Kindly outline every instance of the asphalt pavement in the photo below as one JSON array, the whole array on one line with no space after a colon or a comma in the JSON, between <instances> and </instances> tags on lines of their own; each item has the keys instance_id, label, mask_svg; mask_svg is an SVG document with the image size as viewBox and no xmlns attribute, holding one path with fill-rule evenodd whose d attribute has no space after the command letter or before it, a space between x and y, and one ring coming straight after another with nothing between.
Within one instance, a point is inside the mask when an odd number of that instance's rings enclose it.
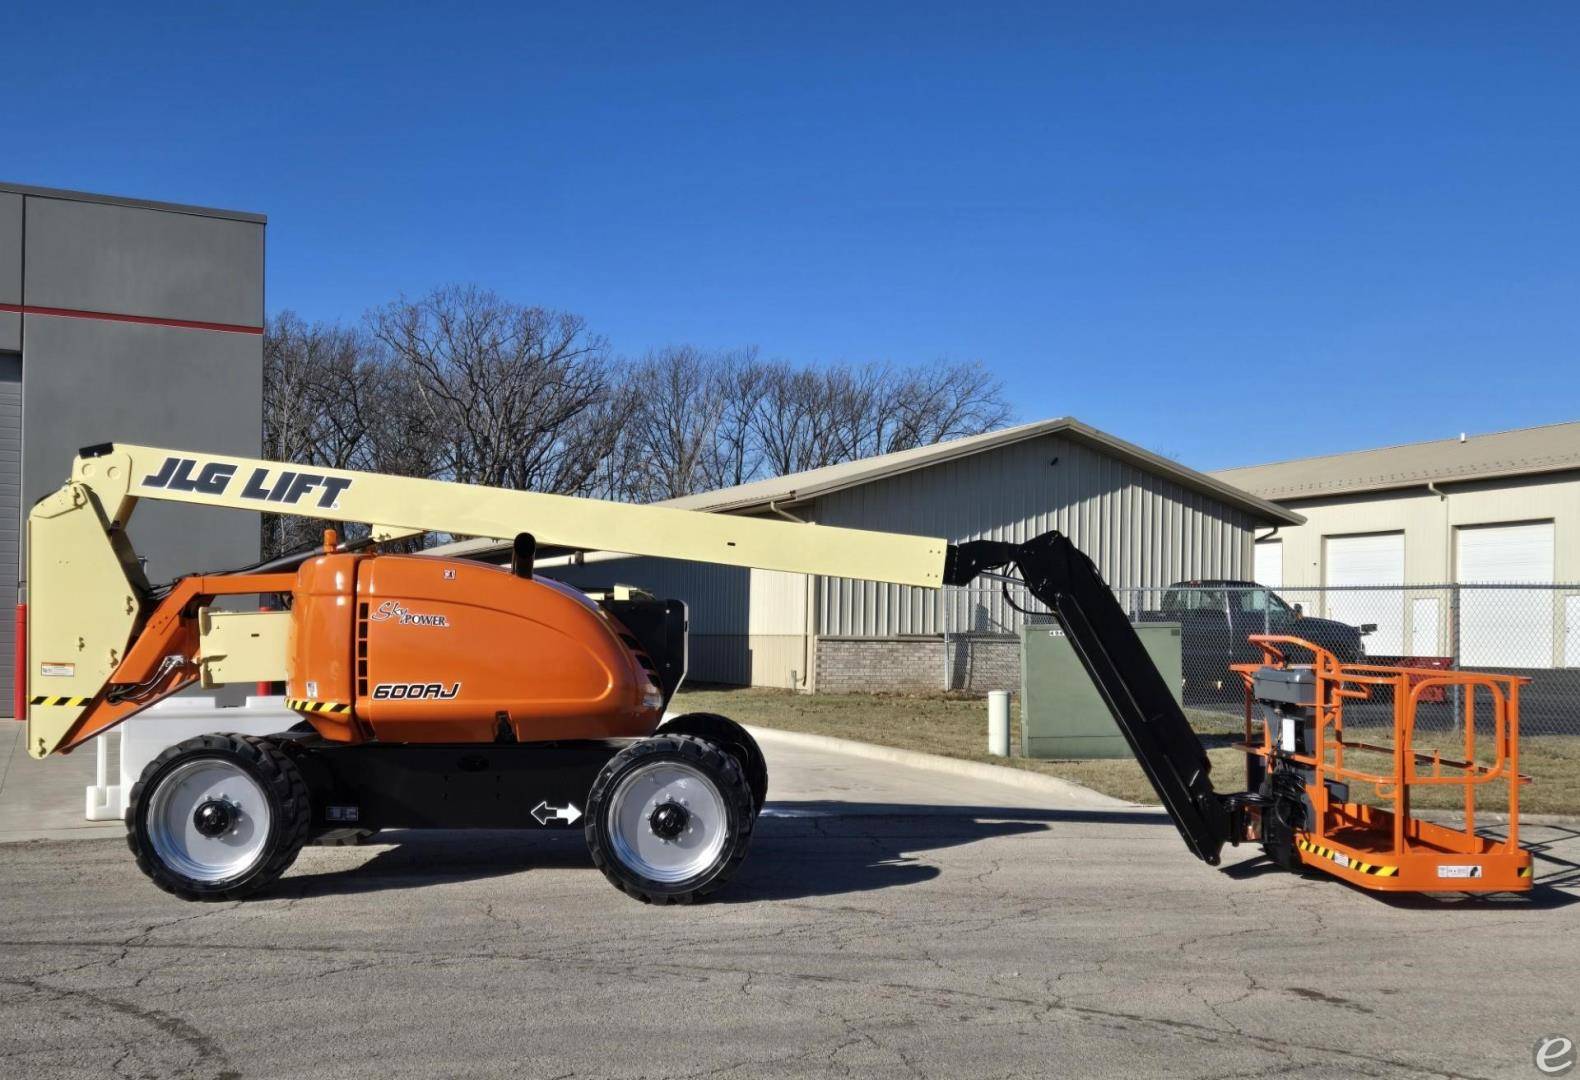
<instances>
[{"instance_id":1,"label":"asphalt pavement","mask_svg":"<svg viewBox=\"0 0 1580 1080\"><path fill-rule=\"evenodd\" d=\"M1290 876L1235 850L1220 871L1193 860L1163 815L770 742L771 798L743 872L715 902L690 908L645 908L613 890L591 866L578 834L391 834L361 848L310 848L270 894L244 903L193 906L156 891L134 868L122 840L94 834L0 844L0 1075L24 1077L981 1077L1250 1077L1254 1076L1537 1077L1532 1047L1549 1033L1580 1039L1580 834L1559 826L1531 827L1540 885L1528 899L1477 902L1379 898L1328 879ZM11 758L0 794L0 836L64 820L59 806L30 808L14 794L19 770L55 767L60 804L80 808L92 757L75 754L66 765Z\"/></svg>"}]
</instances>

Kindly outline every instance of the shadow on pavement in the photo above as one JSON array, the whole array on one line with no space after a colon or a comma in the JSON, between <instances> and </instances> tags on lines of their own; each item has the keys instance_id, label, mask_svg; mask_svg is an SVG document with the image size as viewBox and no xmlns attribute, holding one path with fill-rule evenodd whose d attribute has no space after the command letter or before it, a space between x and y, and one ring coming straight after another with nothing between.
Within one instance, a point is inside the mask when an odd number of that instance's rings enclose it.
<instances>
[{"instance_id":1,"label":"shadow on pavement","mask_svg":"<svg viewBox=\"0 0 1580 1080\"><path fill-rule=\"evenodd\" d=\"M941 871L919 859L924 853L998 837L1038 831L1060 822L1170 826L1166 816L1143 810L1054 810L977 806L949 806L829 801L769 802L757 823L752 848L734 880L714 897L714 902L733 903L828 896L908 885L938 877ZM559 831L391 831L379 834L359 850L377 852L347 870L288 874L259 898L300 898L352 894L492 878L543 868L582 868L594 873L580 828Z\"/></svg>"},{"instance_id":2,"label":"shadow on pavement","mask_svg":"<svg viewBox=\"0 0 1580 1080\"><path fill-rule=\"evenodd\" d=\"M551 833L505 830L393 830L381 833L355 850L361 855L373 854L353 867L325 872L289 872L273 886L258 894L259 899L293 899L354 894L494 878L541 868L592 867L580 829Z\"/></svg>"},{"instance_id":3,"label":"shadow on pavement","mask_svg":"<svg viewBox=\"0 0 1580 1080\"><path fill-rule=\"evenodd\" d=\"M1057 810L986 806L951 806L823 801L769 802L757 824L752 848L734 880L712 898L715 903L727 904L846 895L917 884L940 877L945 872L927 860L928 853L995 838L1043 831L1061 824L1135 826L1173 831L1169 818L1156 810ZM351 894L486 879L542 869L582 869L595 874L580 828L551 831L393 831L381 834L360 851L376 853L348 869L287 875L263 897L298 898ZM1559 908L1580 902L1580 865L1554 850L1574 845L1575 830L1550 827L1531 830L1525 841L1537 858L1537 883L1529 893L1491 896L1392 894L1355 889L1373 900L1397 908L1437 908L1449 903L1459 909L1498 911ZM1285 872L1249 846L1225 851L1223 874L1238 881ZM1312 871L1310 877L1353 889L1338 879ZM1182 848L1177 855L1183 864L1191 858Z\"/></svg>"},{"instance_id":4,"label":"shadow on pavement","mask_svg":"<svg viewBox=\"0 0 1580 1080\"><path fill-rule=\"evenodd\" d=\"M1171 827L1167 817L1151 811L1056 810L979 806L949 806L831 801L769 802L759 823L753 850L732 884L714 901L727 904L843 895L914 884L937 878L944 872L923 860L926 853L988 839L1042 831L1057 823L1116 824Z\"/></svg>"}]
</instances>

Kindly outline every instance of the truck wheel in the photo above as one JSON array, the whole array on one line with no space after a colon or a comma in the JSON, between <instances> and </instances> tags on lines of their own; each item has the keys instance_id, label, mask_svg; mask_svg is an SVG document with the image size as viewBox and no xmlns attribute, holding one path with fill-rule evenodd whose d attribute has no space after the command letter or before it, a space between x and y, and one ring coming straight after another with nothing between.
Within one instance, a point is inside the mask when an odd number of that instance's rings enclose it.
<instances>
[{"instance_id":1,"label":"truck wheel","mask_svg":"<svg viewBox=\"0 0 1580 1080\"><path fill-rule=\"evenodd\" d=\"M297 766L269 740L247 736L218 734L199 736L165 750L148 765L130 793L127 813L128 843L140 869L159 887L187 900L238 900L275 881L293 863L306 839L310 820L309 792Z\"/></svg>"},{"instance_id":2,"label":"truck wheel","mask_svg":"<svg viewBox=\"0 0 1580 1080\"><path fill-rule=\"evenodd\" d=\"M733 754L711 741L687 734L658 734L626 747L601 770L589 793L585 837L594 862L615 886L641 902L662 904L694 902L722 886L743 860L750 842L754 820L752 792Z\"/></svg>"},{"instance_id":3,"label":"truck wheel","mask_svg":"<svg viewBox=\"0 0 1580 1080\"><path fill-rule=\"evenodd\" d=\"M662 724L657 734L683 734L694 735L724 748L734 756L752 792L754 813L760 813L765 799L768 786L768 772L765 759L755 739L738 723L722 715L705 713L688 713Z\"/></svg>"}]
</instances>

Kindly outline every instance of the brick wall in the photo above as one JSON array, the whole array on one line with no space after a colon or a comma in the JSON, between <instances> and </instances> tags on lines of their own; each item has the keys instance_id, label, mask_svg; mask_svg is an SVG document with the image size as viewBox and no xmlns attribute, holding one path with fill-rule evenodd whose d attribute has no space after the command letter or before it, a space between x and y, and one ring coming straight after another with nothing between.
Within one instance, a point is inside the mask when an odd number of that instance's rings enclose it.
<instances>
[{"instance_id":1,"label":"brick wall","mask_svg":"<svg viewBox=\"0 0 1580 1080\"><path fill-rule=\"evenodd\" d=\"M982 694L995 690L1021 691L1020 645L1018 637L1002 636L952 635L947 642L949 665L949 689Z\"/></svg>"},{"instance_id":2,"label":"brick wall","mask_svg":"<svg viewBox=\"0 0 1580 1080\"><path fill-rule=\"evenodd\" d=\"M877 638L822 637L817 640L816 665L816 690L824 693L937 691L944 688L944 647L941 639L934 637Z\"/></svg>"}]
</instances>

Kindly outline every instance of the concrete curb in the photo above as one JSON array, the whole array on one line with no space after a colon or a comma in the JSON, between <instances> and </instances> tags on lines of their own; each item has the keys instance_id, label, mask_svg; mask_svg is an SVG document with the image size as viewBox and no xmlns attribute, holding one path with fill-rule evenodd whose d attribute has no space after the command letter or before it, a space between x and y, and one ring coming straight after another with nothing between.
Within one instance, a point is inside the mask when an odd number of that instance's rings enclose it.
<instances>
[{"instance_id":1,"label":"concrete curb","mask_svg":"<svg viewBox=\"0 0 1580 1080\"><path fill-rule=\"evenodd\" d=\"M995 783L1056 796L1077 806L1110 809L1141 809L1161 811L1161 807L1147 807L1114 798L1068 780L1029 771L821 735L747 725L747 730L759 741L837 753Z\"/></svg>"}]
</instances>

